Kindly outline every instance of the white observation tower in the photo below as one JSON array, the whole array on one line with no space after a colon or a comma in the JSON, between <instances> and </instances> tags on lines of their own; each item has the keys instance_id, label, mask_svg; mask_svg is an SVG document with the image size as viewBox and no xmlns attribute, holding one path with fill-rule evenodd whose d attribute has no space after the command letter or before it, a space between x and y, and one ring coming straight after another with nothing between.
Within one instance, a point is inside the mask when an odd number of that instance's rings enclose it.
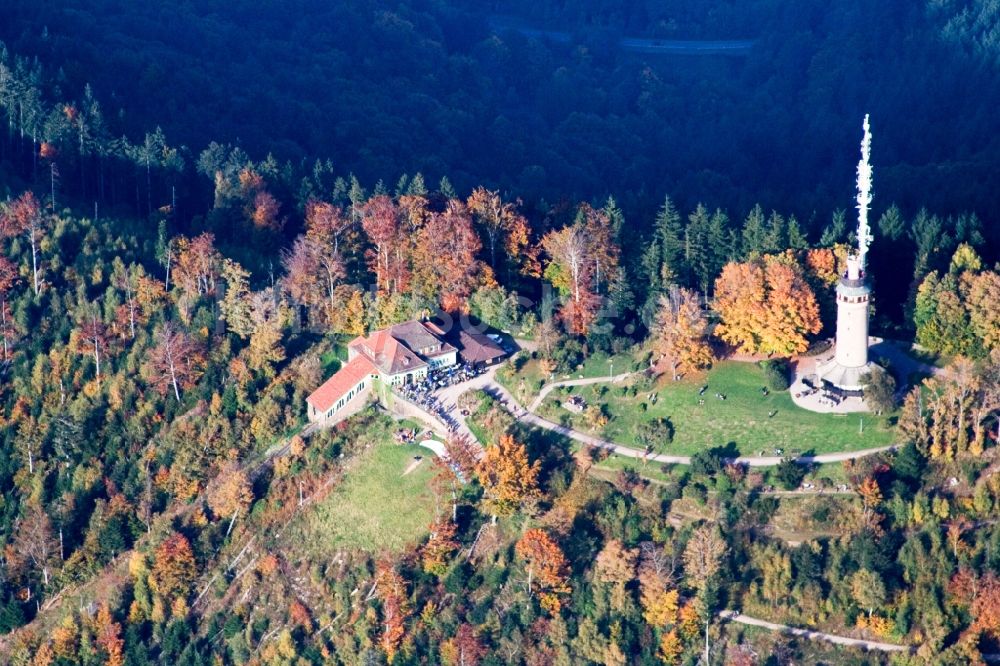
<instances>
[{"instance_id":1,"label":"white observation tower","mask_svg":"<svg viewBox=\"0 0 1000 666\"><path fill-rule=\"evenodd\" d=\"M869 162L871 141L871 134L868 114L863 123L864 134L861 146L861 157L857 169L857 205L858 211L857 252L849 254L847 261L847 270L841 277L836 287L837 319L835 354L833 358L817 368L818 379L823 383L850 393L860 392L863 387L861 377L872 369L868 359L869 300L871 292L866 279L866 257L872 238L868 220L868 210L871 202L872 168Z\"/></svg>"}]
</instances>

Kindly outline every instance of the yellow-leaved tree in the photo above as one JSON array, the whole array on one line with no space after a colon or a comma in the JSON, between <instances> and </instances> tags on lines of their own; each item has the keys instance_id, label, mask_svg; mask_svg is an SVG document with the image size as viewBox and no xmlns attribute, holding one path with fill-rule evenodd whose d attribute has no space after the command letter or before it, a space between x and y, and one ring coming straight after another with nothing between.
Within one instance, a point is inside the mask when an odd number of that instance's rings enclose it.
<instances>
[{"instance_id":1,"label":"yellow-leaved tree","mask_svg":"<svg viewBox=\"0 0 1000 666\"><path fill-rule=\"evenodd\" d=\"M788 356L804 352L808 347L807 336L818 333L821 328L819 310L814 293L803 277L801 269L790 255L764 257L757 261L727 264L715 284L716 308L722 320L714 333L726 342L735 346L740 353Z\"/></svg>"},{"instance_id":2,"label":"yellow-leaved tree","mask_svg":"<svg viewBox=\"0 0 1000 666\"><path fill-rule=\"evenodd\" d=\"M672 378L681 373L693 372L710 366L713 359L712 352L707 340L707 323L697 293L691 290L678 288L661 297L656 319L651 338L652 349L656 362L670 368Z\"/></svg>"},{"instance_id":3,"label":"yellow-leaved tree","mask_svg":"<svg viewBox=\"0 0 1000 666\"><path fill-rule=\"evenodd\" d=\"M501 435L497 444L486 448L485 453L477 468L477 474L480 482L484 489L484 507L492 515L495 522L498 517L512 515L527 501L538 496L539 492L537 482L540 466L539 461L531 462L523 445L516 442L510 434Z\"/></svg>"}]
</instances>

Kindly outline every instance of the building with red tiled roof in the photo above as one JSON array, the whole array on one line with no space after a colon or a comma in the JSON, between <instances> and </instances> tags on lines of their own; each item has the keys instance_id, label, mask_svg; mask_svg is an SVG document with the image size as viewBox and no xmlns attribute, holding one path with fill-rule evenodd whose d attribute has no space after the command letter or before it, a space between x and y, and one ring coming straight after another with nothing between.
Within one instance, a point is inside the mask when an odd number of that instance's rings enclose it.
<instances>
[{"instance_id":1,"label":"building with red tiled roof","mask_svg":"<svg viewBox=\"0 0 1000 666\"><path fill-rule=\"evenodd\" d=\"M430 369L454 365L457 361L457 349L438 336L440 329L430 323L413 320L374 332L366 338L360 336L347 345L349 358L362 354L378 368L381 381L391 385L407 384L422 380Z\"/></svg>"},{"instance_id":2,"label":"building with red tiled roof","mask_svg":"<svg viewBox=\"0 0 1000 666\"><path fill-rule=\"evenodd\" d=\"M445 367L456 364L458 350L442 339L440 328L425 322L409 321L371 333L368 337L359 336L348 344L348 362L307 398L308 416L311 421L326 422L339 419L346 404L362 392L369 390L375 378L389 386L415 383L423 380L430 369Z\"/></svg>"},{"instance_id":3,"label":"building with red tiled roof","mask_svg":"<svg viewBox=\"0 0 1000 666\"><path fill-rule=\"evenodd\" d=\"M347 403L370 387L372 381L379 375L374 365L364 356L356 356L346 364L311 394L306 398L309 421L325 421L333 418Z\"/></svg>"}]
</instances>

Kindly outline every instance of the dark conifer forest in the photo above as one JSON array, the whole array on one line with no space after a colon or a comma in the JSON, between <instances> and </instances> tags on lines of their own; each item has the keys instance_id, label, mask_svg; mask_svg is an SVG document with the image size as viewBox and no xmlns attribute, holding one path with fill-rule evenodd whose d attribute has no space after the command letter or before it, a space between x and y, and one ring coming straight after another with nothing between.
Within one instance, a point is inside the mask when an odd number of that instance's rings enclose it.
<instances>
[{"instance_id":1,"label":"dark conifer forest","mask_svg":"<svg viewBox=\"0 0 1000 666\"><path fill-rule=\"evenodd\" d=\"M238 145L257 160L271 152L279 162L310 168L316 159L330 160L337 175L354 172L363 182L394 184L401 174L420 172L434 183L445 175L460 192L478 185L502 189L527 201L602 200L612 193L628 212L651 215L667 190L687 209L700 201L743 213L755 203L792 214L820 230L830 210L844 206L853 184L853 155L842 148L854 142L858 117L871 112L878 136L879 202L897 204L910 215L923 206L941 213L998 214L996 107L1000 105L995 20L986 1L913 2L807 1L539 2L324 1L139 3L104 0L33 3L6 1L0 35L12 52L46 62L54 84L74 94L89 83L105 108L110 130L134 137L160 125L171 142L198 152L213 141ZM710 57L637 53L619 47L623 36L659 40L752 40L752 47L735 55Z\"/></svg>"},{"instance_id":2,"label":"dark conifer forest","mask_svg":"<svg viewBox=\"0 0 1000 666\"><path fill-rule=\"evenodd\" d=\"M21 666L577 665L983 664L1000 658L1000 14L991 0L627 0L356 0L0 1L0 663ZM460 347L470 325L505 354L495 368L467 358L397 385L357 370L360 349L415 321ZM869 364L855 392L802 380L834 355L839 287L871 286ZM856 173L865 114L872 120L873 244L860 278L847 278L857 247ZM313 409L318 387L346 375L363 390L341 417Z\"/></svg>"}]
</instances>

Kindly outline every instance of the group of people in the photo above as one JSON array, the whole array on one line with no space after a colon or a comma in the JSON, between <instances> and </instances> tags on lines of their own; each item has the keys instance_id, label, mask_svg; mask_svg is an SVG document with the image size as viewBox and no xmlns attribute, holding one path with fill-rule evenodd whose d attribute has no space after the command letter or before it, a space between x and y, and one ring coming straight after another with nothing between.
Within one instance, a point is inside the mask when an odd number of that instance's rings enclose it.
<instances>
[{"instance_id":1,"label":"group of people","mask_svg":"<svg viewBox=\"0 0 1000 666\"><path fill-rule=\"evenodd\" d=\"M827 406L835 406L842 402L843 397L834 393L825 390L819 400L819 404Z\"/></svg>"},{"instance_id":2,"label":"group of people","mask_svg":"<svg viewBox=\"0 0 1000 666\"><path fill-rule=\"evenodd\" d=\"M468 364L460 364L429 372L426 378L421 382L397 387L396 392L403 398L431 414L444 423L450 432L456 431L459 426L457 420L453 417L449 408L445 406L434 393L440 389L466 381L482 374L483 370Z\"/></svg>"},{"instance_id":3,"label":"group of people","mask_svg":"<svg viewBox=\"0 0 1000 666\"><path fill-rule=\"evenodd\" d=\"M425 382L424 383L397 387L396 391L401 397L437 418L444 423L450 432L456 431L458 424L445 406L433 392L435 389L431 383Z\"/></svg>"},{"instance_id":4,"label":"group of people","mask_svg":"<svg viewBox=\"0 0 1000 666\"><path fill-rule=\"evenodd\" d=\"M705 399L702 397L708 389L708 385L704 385L699 391L699 397L698 404L702 406L705 404ZM718 400L725 401L728 397L724 394L717 391L714 395Z\"/></svg>"}]
</instances>

